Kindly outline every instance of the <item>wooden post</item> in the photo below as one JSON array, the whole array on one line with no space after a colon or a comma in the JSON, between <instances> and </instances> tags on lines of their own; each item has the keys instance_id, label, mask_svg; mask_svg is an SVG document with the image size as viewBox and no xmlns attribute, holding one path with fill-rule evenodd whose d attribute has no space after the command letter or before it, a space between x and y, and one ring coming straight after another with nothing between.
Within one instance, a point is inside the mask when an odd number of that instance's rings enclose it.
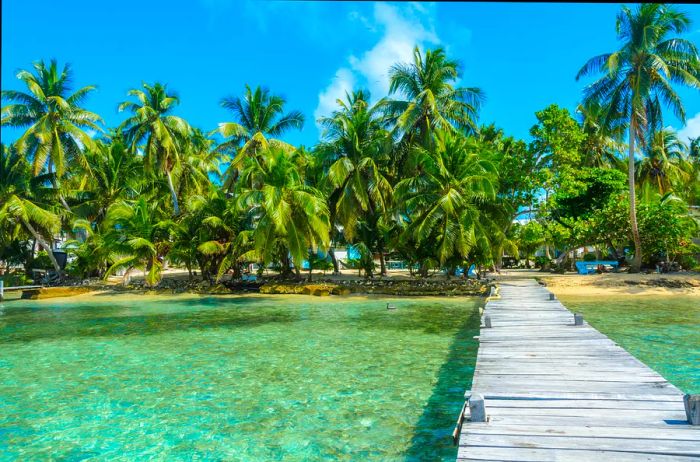
<instances>
[{"instance_id":1,"label":"wooden post","mask_svg":"<svg viewBox=\"0 0 700 462\"><path fill-rule=\"evenodd\" d=\"M486 415L484 399L481 394L476 393L471 395L469 399L470 419L473 422L486 422Z\"/></svg>"},{"instance_id":2,"label":"wooden post","mask_svg":"<svg viewBox=\"0 0 700 462\"><path fill-rule=\"evenodd\" d=\"M549 300L551 301L556 300L556 298L554 294L553 293L549 293Z\"/></svg>"},{"instance_id":3,"label":"wooden post","mask_svg":"<svg viewBox=\"0 0 700 462\"><path fill-rule=\"evenodd\" d=\"M700 425L700 394L686 394L683 399L684 403L687 420L689 424L694 425Z\"/></svg>"},{"instance_id":4,"label":"wooden post","mask_svg":"<svg viewBox=\"0 0 700 462\"><path fill-rule=\"evenodd\" d=\"M582 326L583 324L583 315L579 313L574 313L574 325L577 326Z\"/></svg>"},{"instance_id":5,"label":"wooden post","mask_svg":"<svg viewBox=\"0 0 700 462\"><path fill-rule=\"evenodd\" d=\"M487 316L484 316L484 323L486 328L491 328L492 326L491 319L489 315L485 315Z\"/></svg>"}]
</instances>

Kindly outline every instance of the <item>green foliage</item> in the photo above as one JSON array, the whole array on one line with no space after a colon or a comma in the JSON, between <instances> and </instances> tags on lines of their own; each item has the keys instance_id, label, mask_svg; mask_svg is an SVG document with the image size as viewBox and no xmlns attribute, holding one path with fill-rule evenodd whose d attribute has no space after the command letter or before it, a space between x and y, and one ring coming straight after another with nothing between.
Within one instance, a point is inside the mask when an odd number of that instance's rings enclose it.
<instances>
[{"instance_id":1,"label":"green foliage","mask_svg":"<svg viewBox=\"0 0 700 462\"><path fill-rule=\"evenodd\" d=\"M98 116L80 108L93 86L70 93L70 69L38 63L32 72L22 71L17 75L29 92L3 91L2 125L26 129L14 146L3 147L0 159L0 267L53 265L52 238L59 232L68 237L66 247L73 259L67 270L76 277L107 277L123 269L125 282L134 268L144 270L147 286L157 286L165 263L182 267L212 283L241 276L244 263L278 268L284 277L300 272L303 260L309 260L311 269L330 269L330 260L317 257L335 244L353 244L361 257L347 264L372 277L388 255L405 260L412 272L422 276L475 263L480 267L498 266L502 255L531 257L543 244L549 253L591 244L617 254L637 240L630 224L630 203L621 164L624 132L633 120L632 144L642 142L635 177L642 200L638 212L643 258L649 265L663 258L688 263L695 248L690 239L698 234L697 222L688 216L687 203L696 204L700 195L700 153L698 140L679 140L676 133L663 128L659 102L669 102L678 112L681 108L667 81L682 82L697 88L697 52L691 43L666 37L686 29L688 21L670 7L642 6L634 13L624 7L619 19L623 50L591 61L583 71L604 70L606 75L587 89L576 118L555 103L536 113L531 144L508 136L494 125L476 128L483 94L478 88L458 87L460 68L442 49L414 51L411 62L394 64L389 70L390 94L373 105L366 90L350 91L330 115L321 118L322 140L310 149L290 145L280 138L290 131L303 128L304 115L285 108L286 100L265 88L247 86L242 95L224 98L221 103L234 117L207 134L174 114L180 98L163 83L145 84L118 107L128 115L120 126L93 140L86 130L100 131ZM664 62L669 72L655 72L654 56ZM647 72L633 89L633 71ZM536 217L524 225L516 224L522 216ZM36 261L32 254L37 245L44 253ZM538 257L539 264L549 264L547 257Z\"/></svg>"}]
</instances>

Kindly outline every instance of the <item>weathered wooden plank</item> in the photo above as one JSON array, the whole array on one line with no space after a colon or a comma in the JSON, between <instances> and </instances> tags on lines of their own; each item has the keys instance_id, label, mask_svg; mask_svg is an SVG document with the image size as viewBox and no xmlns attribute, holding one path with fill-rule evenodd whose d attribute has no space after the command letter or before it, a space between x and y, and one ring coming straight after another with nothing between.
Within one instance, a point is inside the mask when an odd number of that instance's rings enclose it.
<instances>
[{"instance_id":1,"label":"weathered wooden plank","mask_svg":"<svg viewBox=\"0 0 700 462\"><path fill-rule=\"evenodd\" d=\"M524 434L526 435L492 434L484 434L477 431L473 431L467 426L467 446L525 447L547 449L575 449L623 451L638 453L669 455L695 456L700 458L700 444L696 441L668 439L659 439L649 440L641 438L612 438L601 435L591 437Z\"/></svg>"},{"instance_id":2,"label":"weathered wooden plank","mask_svg":"<svg viewBox=\"0 0 700 462\"><path fill-rule=\"evenodd\" d=\"M600 461L633 462L649 461L662 462L683 462L698 461L695 456L675 456L614 451L592 450L560 449L556 450L546 449L518 448L483 447L460 447L458 454L458 461L489 461L512 462L583 462Z\"/></svg>"}]
</instances>

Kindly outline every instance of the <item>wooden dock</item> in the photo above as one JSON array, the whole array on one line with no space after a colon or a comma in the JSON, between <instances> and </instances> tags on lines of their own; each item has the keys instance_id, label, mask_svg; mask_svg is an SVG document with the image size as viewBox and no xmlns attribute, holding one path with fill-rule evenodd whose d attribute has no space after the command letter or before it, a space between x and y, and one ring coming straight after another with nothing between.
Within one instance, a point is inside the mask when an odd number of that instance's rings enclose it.
<instances>
[{"instance_id":1,"label":"wooden dock","mask_svg":"<svg viewBox=\"0 0 700 462\"><path fill-rule=\"evenodd\" d=\"M480 343L471 392L472 400L465 410L465 419L459 434L458 461L683 461L700 460L700 427L688 425L681 391L588 324L574 326L574 314L569 311L544 288L532 279L513 280L499 282L499 298L489 300L485 308L480 335ZM469 406L473 407L474 420L480 420L479 395L483 396L486 422L471 421Z\"/></svg>"}]
</instances>

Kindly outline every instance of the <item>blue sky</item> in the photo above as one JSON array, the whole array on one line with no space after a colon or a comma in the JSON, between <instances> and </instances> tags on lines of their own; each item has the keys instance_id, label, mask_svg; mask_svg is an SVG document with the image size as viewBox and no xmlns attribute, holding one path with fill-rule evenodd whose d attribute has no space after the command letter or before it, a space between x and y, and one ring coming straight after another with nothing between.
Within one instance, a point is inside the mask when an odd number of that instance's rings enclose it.
<instances>
[{"instance_id":1,"label":"blue sky","mask_svg":"<svg viewBox=\"0 0 700 462\"><path fill-rule=\"evenodd\" d=\"M34 60L56 58L73 66L76 87L95 83L98 87L84 106L99 113L110 127L124 119L115 109L128 90L146 82L162 81L178 93L182 101L176 111L193 125L208 131L233 117L218 106L221 97L242 94L245 84L264 85L288 99L288 109L300 109L308 119L303 131L284 136L290 143L312 145L319 139L315 118L329 112L346 88L369 88L375 98L383 96L388 88L387 71L392 62L409 60L413 46L446 48L449 56L461 61L463 73L460 85L481 87L488 97L479 120L484 123L494 122L511 135L528 139L528 130L535 122L534 112L554 103L574 110L585 82L575 82L574 75L588 57L616 49L614 26L619 4L593 4L442 3L437 4L207 0L192 0L185 9L178 2L125 0L117 2L34 0L3 0L2 5L2 89L23 89L14 76L19 68L29 68ZM686 128L669 113L665 123L681 130L682 136L700 136L700 92L684 88L681 92L689 119ZM681 5L695 23L688 37L700 46L700 6ZM3 142L17 137L17 131L3 129Z\"/></svg>"}]
</instances>

